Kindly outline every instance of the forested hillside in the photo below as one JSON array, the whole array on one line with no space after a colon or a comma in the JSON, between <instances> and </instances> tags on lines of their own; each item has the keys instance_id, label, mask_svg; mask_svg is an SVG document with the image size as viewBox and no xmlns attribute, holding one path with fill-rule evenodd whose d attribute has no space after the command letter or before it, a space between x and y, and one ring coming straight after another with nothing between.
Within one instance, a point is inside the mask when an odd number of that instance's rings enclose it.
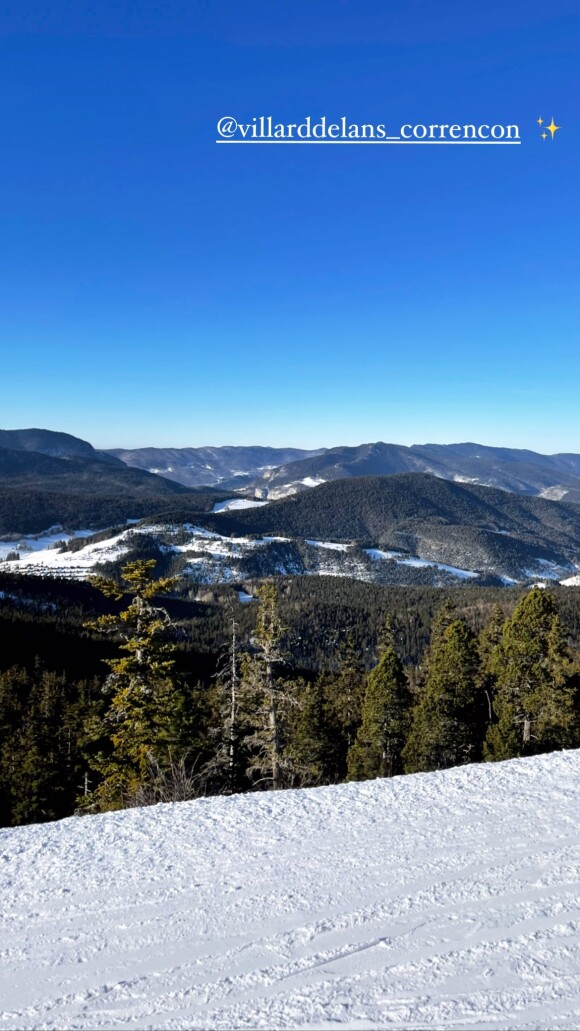
<instances>
[{"instance_id":1,"label":"forested hillside","mask_svg":"<svg viewBox=\"0 0 580 1031\"><path fill-rule=\"evenodd\" d=\"M580 744L579 695L580 607L578 590L502 590L468 587L448 595L434 589L388 588L336 579L287 578L246 583L245 595L225 586L209 588L193 601L183 581L152 578L153 562L135 559L113 580L95 579L92 585L4 575L0 579L0 626L5 643L0 668L0 790L4 823L40 821L70 814L217 793L304 786L446 767L482 759L489 761Z\"/></svg>"},{"instance_id":2,"label":"forested hillside","mask_svg":"<svg viewBox=\"0 0 580 1031\"><path fill-rule=\"evenodd\" d=\"M230 512L206 521L206 525L227 533L262 533L319 538L332 541L355 541L362 545L397 550L470 570L491 570L520 579L523 571L543 562L565 568L580 559L580 508L575 505L524 497L490 488L454 483L420 473L399 476L365 477L329 482L263 507L240 512Z\"/></svg>"}]
</instances>

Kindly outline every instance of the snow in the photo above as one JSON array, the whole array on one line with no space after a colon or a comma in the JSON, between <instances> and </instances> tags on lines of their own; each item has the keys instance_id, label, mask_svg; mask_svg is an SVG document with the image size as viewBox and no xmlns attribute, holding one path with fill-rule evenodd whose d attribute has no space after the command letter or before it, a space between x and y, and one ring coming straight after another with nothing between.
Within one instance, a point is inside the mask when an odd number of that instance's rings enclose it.
<instances>
[{"instance_id":1,"label":"snow","mask_svg":"<svg viewBox=\"0 0 580 1031\"><path fill-rule=\"evenodd\" d=\"M374 560L394 559L398 559L402 556L400 552L392 551L384 551L380 549L373 548L365 549L364 550L367 555Z\"/></svg>"},{"instance_id":2,"label":"snow","mask_svg":"<svg viewBox=\"0 0 580 1031\"><path fill-rule=\"evenodd\" d=\"M413 556L403 558L400 552L392 551L384 551L374 548L364 549L367 555L374 560L393 559L400 565L418 568L430 568L434 567L447 572L459 578L468 579L477 578L479 574L475 572L433 561L421 559Z\"/></svg>"},{"instance_id":3,"label":"snow","mask_svg":"<svg viewBox=\"0 0 580 1031\"><path fill-rule=\"evenodd\" d=\"M542 491L538 496L545 499L557 501L564 499L569 492L569 488L558 486L552 486Z\"/></svg>"},{"instance_id":4,"label":"snow","mask_svg":"<svg viewBox=\"0 0 580 1031\"><path fill-rule=\"evenodd\" d=\"M246 509L265 506L269 502L265 501L262 501L245 498L232 498L215 504L212 510L212 513L216 513L228 511Z\"/></svg>"},{"instance_id":5,"label":"snow","mask_svg":"<svg viewBox=\"0 0 580 1031\"><path fill-rule=\"evenodd\" d=\"M49 546L52 542L67 540L74 536L84 536L85 532L79 531L75 534L61 534L49 543L47 538L43 538L43 546L38 550L24 551L20 552L20 559L3 563L4 568L11 571L48 576L62 576L70 578L84 578L92 574L96 565L100 563L114 561L122 557L128 551L130 535L137 532L137 528L131 528L105 540L86 544L82 549L76 552L60 551L56 548ZM11 550L18 550L18 545L13 545Z\"/></svg>"},{"instance_id":6,"label":"snow","mask_svg":"<svg viewBox=\"0 0 580 1031\"><path fill-rule=\"evenodd\" d=\"M3 960L0 975L0 1027L104 1029L294 1028L571 1029L580 1027L580 751L571 751L504 763L468 766L431 774L323 788L206 799L0 831L0 918Z\"/></svg>"},{"instance_id":7,"label":"snow","mask_svg":"<svg viewBox=\"0 0 580 1031\"><path fill-rule=\"evenodd\" d=\"M569 578L560 581L560 584L564 586L580 586L580 573Z\"/></svg>"},{"instance_id":8,"label":"snow","mask_svg":"<svg viewBox=\"0 0 580 1031\"><path fill-rule=\"evenodd\" d=\"M546 579L553 580L559 580L562 573L566 566L562 566L552 561L540 558L536 560L536 568L532 568L524 571L524 575L529 578L536 578L540 576ZM568 566L569 569L575 568L572 566Z\"/></svg>"},{"instance_id":9,"label":"snow","mask_svg":"<svg viewBox=\"0 0 580 1031\"><path fill-rule=\"evenodd\" d=\"M477 578L479 573L436 562L412 557L405 559L399 560L399 564L420 568L427 567L435 567L441 570L446 571L459 578Z\"/></svg>"},{"instance_id":10,"label":"snow","mask_svg":"<svg viewBox=\"0 0 580 1031\"><path fill-rule=\"evenodd\" d=\"M252 595L243 590L238 590L238 598L241 603L247 603L252 602L257 599Z\"/></svg>"},{"instance_id":11,"label":"snow","mask_svg":"<svg viewBox=\"0 0 580 1031\"><path fill-rule=\"evenodd\" d=\"M77 531L73 534L62 533L38 538L39 550L21 551L19 560L2 563L5 569L35 575L67 577L73 579L85 579L93 574L98 564L120 560L127 554L136 535L162 534L168 530L175 531L181 528L142 523L138 525L131 525L126 529L103 540L94 542L89 540L80 550L73 552L61 551L50 545L76 537L90 536L95 531L83 530ZM212 532L188 527L193 531L208 535ZM19 544L11 543L9 550L19 550ZM161 545L161 550L177 550ZM34 542L35 538L26 538L27 541Z\"/></svg>"},{"instance_id":12,"label":"snow","mask_svg":"<svg viewBox=\"0 0 580 1031\"><path fill-rule=\"evenodd\" d=\"M0 540L0 561L4 560L9 553L17 551L27 553L45 551L55 544L76 538L92 536L94 530L81 529L71 533L65 532L61 529L54 527L41 534L19 537L9 542Z\"/></svg>"},{"instance_id":13,"label":"snow","mask_svg":"<svg viewBox=\"0 0 580 1031\"><path fill-rule=\"evenodd\" d=\"M312 477L308 476L308 477L303 478L300 482L307 487L314 487L326 482L323 478L319 477Z\"/></svg>"},{"instance_id":14,"label":"snow","mask_svg":"<svg viewBox=\"0 0 580 1031\"><path fill-rule=\"evenodd\" d=\"M308 540L305 542L313 547L327 547L330 552L346 552L350 544L335 544L331 541L327 540Z\"/></svg>"}]
</instances>

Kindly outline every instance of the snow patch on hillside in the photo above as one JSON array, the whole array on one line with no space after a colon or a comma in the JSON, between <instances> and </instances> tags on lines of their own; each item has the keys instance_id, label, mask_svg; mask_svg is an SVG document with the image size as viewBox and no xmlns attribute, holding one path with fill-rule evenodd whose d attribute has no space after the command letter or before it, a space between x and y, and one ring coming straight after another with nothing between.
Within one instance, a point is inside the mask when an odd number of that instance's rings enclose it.
<instances>
[{"instance_id":1,"label":"snow patch on hillside","mask_svg":"<svg viewBox=\"0 0 580 1031\"><path fill-rule=\"evenodd\" d=\"M436 568L449 573L461 579L468 579L477 578L479 574L475 572L445 564L412 556L403 557L402 553L394 551L383 551L379 549L371 548L369 549L364 549L367 555L375 560L394 560L397 564L417 568Z\"/></svg>"},{"instance_id":2,"label":"snow patch on hillside","mask_svg":"<svg viewBox=\"0 0 580 1031\"><path fill-rule=\"evenodd\" d=\"M269 503L268 502L246 498L233 498L216 503L212 509L212 513L215 513L261 507Z\"/></svg>"},{"instance_id":3,"label":"snow patch on hillside","mask_svg":"<svg viewBox=\"0 0 580 1031\"><path fill-rule=\"evenodd\" d=\"M90 537L96 531L88 529L81 529L71 533L65 532L60 528L55 527L41 534L18 537L14 534L11 541L0 541L0 561L4 561L9 553L16 552L23 555L47 550L58 543L76 538Z\"/></svg>"},{"instance_id":4,"label":"snow patch on hillside","mask_svg":"<svg viewBox=\"0 0 580 1031\"><path fill-rule=\"evenodd\" d=\"M576 575L560 581L560 584L564 586L572 586L570 587L580 586L580 574L576 574Z\"/></svg>"},{"instance_id":5,"label":"snow patch on hillside","mask_svg":"<svg viewBox=\"0 0 580 1031\"><path fill-rule=\"evenodd\" d=\"M569 492L569 488L557 486L552 486L540 492L538 496L544 499L558 501L564 499Z\"/></svg>"},{"instance_id":6,"label":"snow patch on hillside","mask_svg":"<svg viewBox=\"0 0 580 1031\"><path fill-rule=\"evenodd\" d=\"M431 774L314 789L214 798L0 831L0 933L3 944L0 977L1 1028L270 1029L390 1028L577 1029L580 1025L580 752L572 751L504 763L467 766Z\"/></svg>"},{"instance_id":7,"label":"snow patch on hillside","mask_svg":"<svg viewBox=\"0 0 580 1031\"><path fill-rule=\"evenodd\" d=\"M345 543L339 543L327 542L309 539L306 539L306 544L315 547L331 550L345 552L349 547L349 545Z\"/></svg>"}]
</instances>

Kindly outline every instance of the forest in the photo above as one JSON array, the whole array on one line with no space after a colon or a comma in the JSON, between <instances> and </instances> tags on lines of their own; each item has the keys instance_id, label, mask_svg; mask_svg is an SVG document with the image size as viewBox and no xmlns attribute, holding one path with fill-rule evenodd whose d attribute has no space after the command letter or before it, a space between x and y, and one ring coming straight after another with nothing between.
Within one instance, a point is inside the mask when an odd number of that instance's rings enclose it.
<instances>
[{"instance_id":1,"label":"forest","mask_svg":"<svg viewBox=\"0 0 580 1031\"><path fill-rule=\"evenodd\" d=\"M211 794L303 787L438 769L470 762L491 761L580 745L580 594L574 589L464 587L459 590L389 587L330 577L285 577L243 584L253 600L242 602L233 586L209 587L192 599L181 584L147 557L128 562L120 572L84 583L0 574L0 622L3 644L0 671L0 820L4 826Z\"/></svg>"}]
</instances>

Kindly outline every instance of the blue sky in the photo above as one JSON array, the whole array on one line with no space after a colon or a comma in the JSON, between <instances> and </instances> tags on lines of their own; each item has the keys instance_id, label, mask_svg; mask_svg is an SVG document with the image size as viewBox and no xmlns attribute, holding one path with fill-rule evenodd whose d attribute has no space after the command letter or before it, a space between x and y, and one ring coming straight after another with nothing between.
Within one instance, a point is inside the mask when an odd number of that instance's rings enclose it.
<instances>
[{"instance_id":1,"label":"blue sky","mask_svg":"<svg viewBox=\"0 0 580 1031\"><path fill-rule=\"evenodd\" d=\"M2 157L0 164L0 287L3 427L40 426L72 432L102 446L261 444L313 447L377 440L412 443L468 440L548 451L580 451L579 390L579 79L580 15L577 2L466 3L371 0L176 0L36 2L5 0L0 10ZM245 122L264 113L283 123L346 115L349 122L424 123L519 123L521 146L217 146L215 125L226 114ZM561 130L543 142L535 119L553 117Z\"/></svg>"}]
</instances>

